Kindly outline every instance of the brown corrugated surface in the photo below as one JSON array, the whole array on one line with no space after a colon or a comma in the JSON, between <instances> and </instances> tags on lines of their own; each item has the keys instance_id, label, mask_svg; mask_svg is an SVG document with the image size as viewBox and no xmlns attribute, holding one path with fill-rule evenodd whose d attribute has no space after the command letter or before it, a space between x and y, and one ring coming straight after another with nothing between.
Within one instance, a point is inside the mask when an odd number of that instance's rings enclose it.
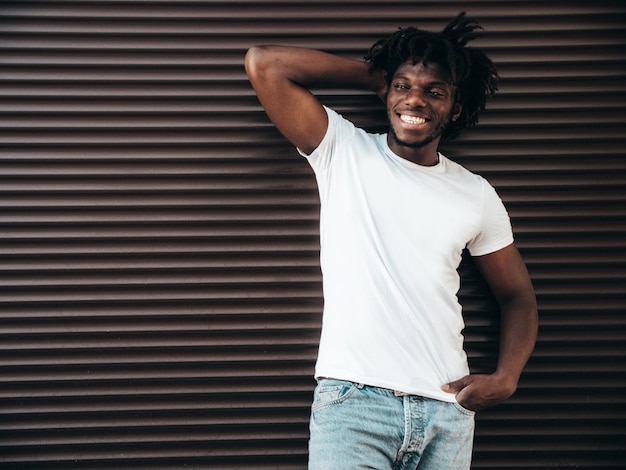
<instances>
[{"instance_id":1,"label":"brown corrugated surface","mask_svg":"<svg viewBox=\"0 0 626 470\"><path fill-rule=\"evenodd\" d=\"M0 8L0 469L26 469L305 468L308 416L322 303L317 240L318 197L312 172L268 123L246 80L242 64L244 52L251 44L269 42L310 46L357 57L379 36L411 23L437 30L461 9L480 19L488 34L478 42L495 59L503 78L499 93L477 127L445 150L451 157L489 178L509 206L516 235L537 289L541 317L539 342L516 395L507 403L479 415L473 469L566 468L622 468L625 463L625 408L626 126L626 9L619 1L395 1L48 1L1 2ZM464 262L461 297L466 309L468 349L474 371L489 370L497 340L494 306L469 262ZM322 100L371 129L384 129L381 113L366 116L356 110L378 108L376 100L358 93L329 90Z\"/></svg>"}]
</instances>

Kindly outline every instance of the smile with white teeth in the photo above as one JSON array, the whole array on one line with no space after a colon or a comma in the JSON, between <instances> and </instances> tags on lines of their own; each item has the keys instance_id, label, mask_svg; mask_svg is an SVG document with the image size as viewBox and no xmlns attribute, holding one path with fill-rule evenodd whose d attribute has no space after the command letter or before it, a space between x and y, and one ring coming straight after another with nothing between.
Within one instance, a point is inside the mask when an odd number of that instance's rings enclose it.
<instances>
[{"instance_id":1,"label":"smile with white teeth","mask_svg":"<svg viewBox=\"0 0 626 470\"><path fill-rule=\"evenodd\" d=\"M419 124L423 124L427 121L424 118L416 116L406 115L402 114L401 116L400 114L400 119L404 122L408 124L416 125Z\"/></svg>"}]
</instances>

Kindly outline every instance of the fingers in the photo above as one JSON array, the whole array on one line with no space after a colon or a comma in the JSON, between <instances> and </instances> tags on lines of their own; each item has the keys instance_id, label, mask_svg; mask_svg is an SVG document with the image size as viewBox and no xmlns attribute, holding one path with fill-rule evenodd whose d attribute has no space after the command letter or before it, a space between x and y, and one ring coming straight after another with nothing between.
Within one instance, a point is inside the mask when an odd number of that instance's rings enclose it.
<instances>
[{"instance_id":1,"label":"fingers","mask_svg":"<svg viewBox=\"0 0 626 470\"><path fill-rule=\"evenodd\" d=\"M450 383L442 385L442 391L449 393L458 393L470 384L471 380L470 376L466 376Z\"/></svg>"},{"instance_id":2,"label":"fingers","mask_svg":"<svg viewBox=\"0 0 626 470\"><path fill-rule=\"evenodd\" d=\"M513 393L507 385L500 380L494 375L477 375L467 376L442 386L442 390L448 393L452 393L456 395L456 401L465 408L476 411L499 404L509 398Z\"/></svg>"}]
</instances>

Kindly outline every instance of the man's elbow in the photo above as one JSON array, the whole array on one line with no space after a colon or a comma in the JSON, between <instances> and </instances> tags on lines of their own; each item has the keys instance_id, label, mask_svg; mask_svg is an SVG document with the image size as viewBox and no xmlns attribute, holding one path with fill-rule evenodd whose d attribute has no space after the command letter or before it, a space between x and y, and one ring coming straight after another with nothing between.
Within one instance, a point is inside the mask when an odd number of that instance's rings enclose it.
<instances>
[{"instance_id":1,"label":"man's elbow","mask_svg":"<svg viewBox=\"0 0 626 470\"><path fill-rule=\"evenodd\" d=\"M270 50L270 46L256 45L248 49L245 56L244 63L246 72L251 81L253 80L261 75L267 64Z\"/></svg>"},{"instance_id":2,"label":"man's elbow","mask_svg":"<svg viewBox=\"0 0 626 470\"><path fill-rule=\"evenodd\" d=\"M253 75L258 61L259 53L259 46L251 46L246 53L244 60L244 65L246 73L249 78Z\"/></svg>"}]
</instances>

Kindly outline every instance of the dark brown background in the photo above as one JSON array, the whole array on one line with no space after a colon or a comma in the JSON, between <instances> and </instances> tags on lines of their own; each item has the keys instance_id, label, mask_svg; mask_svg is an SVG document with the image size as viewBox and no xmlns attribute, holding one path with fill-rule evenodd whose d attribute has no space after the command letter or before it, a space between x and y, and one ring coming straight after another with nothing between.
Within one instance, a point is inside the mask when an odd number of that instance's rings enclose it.
<instances>
[{"instance_id":1,"label":"dark brown background","mask_svg":"<svg viewBox=\"0 0 626 470\"><path fill-rule=\"evenodd\" d=\"M373 41L403 25L439 30L462 9L481 20L487 34L474 44L485 49L499 66L502 87L478 126L444 149L449 156L489 179L498 189L510 211L518 244L526 259L537 291L541 318L539 342L516 395L506 404L478 415L474 469L575 468L622 468L625 462L625 411L626 123L626 7L619 1L200 1L19 1L0 2L0 469L305 469L308 419L322 302L318 254L318 199L312 170L269 124L246 79L242 63L246 49L257 42L310 46L360 58ZM497 314L470 262L463 262L461 299L465 307L467 347L474 371L489 371L497 344ZM356 92L324 90L322 100L371 130L385 129L377 99Z\"/></svg>"}]
</instances>

